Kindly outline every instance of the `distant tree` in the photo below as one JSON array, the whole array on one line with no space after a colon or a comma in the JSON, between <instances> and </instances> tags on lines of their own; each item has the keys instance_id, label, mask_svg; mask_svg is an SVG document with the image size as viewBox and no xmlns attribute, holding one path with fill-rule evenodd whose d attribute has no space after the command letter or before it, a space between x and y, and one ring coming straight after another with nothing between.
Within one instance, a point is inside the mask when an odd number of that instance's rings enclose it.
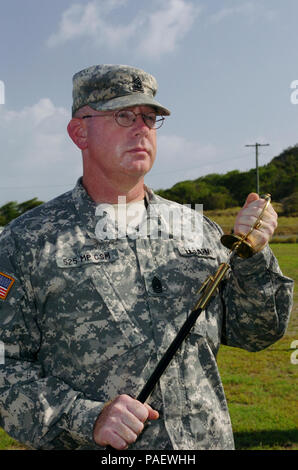
<instances>
[{"instance_id":1,"label":"distant tree","mask_svg":"<svg viewBox=\"0 0 298 470\"><path fill-rule=\"evenodd\" d=\"M3 226L7 224L12 220L18 217L24 213L43 203L36 198L31 199L20 204L15 201L11 201L0 207L0 226Z\"/></svg>"},{"instance_id":2,"label":"distant tree","mask_svg":"<svg viewBox=\"0 0 298 470\"><path fill-rule=\"evenodd\" d=\"M0 207L0 225L3 226L10 222L12 220L20 215L18 209L18 205L16 201L11 201Z\"/></svg>"},{"instance_id":3,"label":"distant tree","mask_svg":"<svg viewBox=\"0 0 298 470\"><path fill-rule=\"evenodd\" d=\"M286 215L290 215L297 216L298 214L298 192L296 192L292 194L292 195L285 198L281 201L283 205L283 214Z\"/></svg>"},{"instance_id":4,"label":"distant tree","mask_svg":"<svg viewBox=\"0 0 298 470\"><path fill-rule=\"evenodd\" d=\"M221 209L225 209L231 207L233 207L237 205L236 201L234 200L228 190L224 187L218 187L216 192L214 192L209 196L208 201L208 207L203 206L206 210Z\"/></svg>"},{"instance_id":5,"label":"distant tree","mask_svg":"<svg viewBox=\"0 0 298 470\"><path fill-rule=\"evenodd\" d=\"M19 204L18 206L20 213L21 214L22 214L42 204L43 202L38 200L36 197L34 198Z\"/></svg>"}]
</instances>

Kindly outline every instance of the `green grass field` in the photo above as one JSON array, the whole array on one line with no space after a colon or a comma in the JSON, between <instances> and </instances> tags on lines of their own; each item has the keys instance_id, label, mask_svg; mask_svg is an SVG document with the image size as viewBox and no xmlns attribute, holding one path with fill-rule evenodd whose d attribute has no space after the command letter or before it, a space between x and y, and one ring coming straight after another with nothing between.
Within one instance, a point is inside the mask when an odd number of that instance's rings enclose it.
<instances>
[{"instance_id":1,"label":"green grass field","mask_svg":"<svg viewBox=\"0 0 298 470\"><path fill-rule=\"evenodd\" d=\"M295 280L294 306L287 332L283 338L265 350L255 353L247 352L239 349L222 346L218 356L218 363L228 403L234 433L236 449L265 450L269 449L284 450L298 450L298 413L297 400L298 364L291 364L291 357L295 350L290 348L293 340L298 340L298 291L297 287L298 275L298 244L272 244L271 247L277 257L284 274Z\"/></svg>"},{"instance_id":2,"label":"green grass field","mask_svg":"<svg viewBox=\"0 0 298 470\"><path fill-rule=\"evenodd\" d=\"M298 291L297 287L298 275L297 261L298 257L298 243L295 244L272 244L271 246L278 259L284 274L294 279L296 283L294 303L291 319L286 335L279 341L265 350L257 353L250 353L239 349L222 346L218 356L218 363L227 398L235 439L236 449L265 450L273 449L280 450L298 450L298 418L297 395L298 364L291 364L291 357L295 350L290 348L293 340L298 340ZM21 445L12 440L4 431L0 429L0 449L22 449Z\"/></svg>"}]
</instances>

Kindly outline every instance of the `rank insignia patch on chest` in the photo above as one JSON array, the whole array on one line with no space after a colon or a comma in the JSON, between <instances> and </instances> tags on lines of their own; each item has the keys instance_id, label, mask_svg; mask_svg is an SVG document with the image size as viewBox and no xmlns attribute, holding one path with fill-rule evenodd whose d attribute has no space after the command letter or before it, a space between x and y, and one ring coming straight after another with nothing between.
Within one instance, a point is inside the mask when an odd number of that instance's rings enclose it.
<instances>
[{"instance_id":1,"label":"rank insignia patch on chest","mask_svg":"<svg viewBox=\"0 0 298 470\"><path fill-rule=\"evenodd\" d=\"M15 281L15 279L1 272L0 273L0 299L1 299L5 300L12 286Z\"/></svg>"}]
</instances>

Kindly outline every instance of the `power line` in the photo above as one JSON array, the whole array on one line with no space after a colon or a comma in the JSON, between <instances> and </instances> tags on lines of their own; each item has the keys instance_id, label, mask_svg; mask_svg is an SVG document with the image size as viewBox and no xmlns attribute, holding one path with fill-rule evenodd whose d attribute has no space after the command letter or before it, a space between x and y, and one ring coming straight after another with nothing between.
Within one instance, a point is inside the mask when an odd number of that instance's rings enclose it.
<instances>
[{"instance_id":1,"label":"power line","mask_svg":"<svg viewBox=\"0 0 298 470\"><path fill-rule=\"evenodd\" d=\"M258 195L259 193L259 174L258 157L258 147L263 146L268 146L271 144L264 144L257 143L253 144L244 145L247 147L255 147L256 157L256 191Z\"/></svg>"},{"instance_id":2,"label":"power line","mask_svg":"<svg viewBox=\"0 0 298 470\"><path fill-rule=\"evenodd\" d=\"M178 169L174 170L166 170L158 172L157 172L151 171L153 172L148 175L155 176L165 173L173 173L183 171L188 171L206 167L206 166L215 165L229 161L236 160L245 159L243 158L247 159L247 157L246 155L241 157L239 156L234 157L222 160L220 160L213 162L206 163L206 164L193 167L183 168Z\"/></svg>"}]
</instances>

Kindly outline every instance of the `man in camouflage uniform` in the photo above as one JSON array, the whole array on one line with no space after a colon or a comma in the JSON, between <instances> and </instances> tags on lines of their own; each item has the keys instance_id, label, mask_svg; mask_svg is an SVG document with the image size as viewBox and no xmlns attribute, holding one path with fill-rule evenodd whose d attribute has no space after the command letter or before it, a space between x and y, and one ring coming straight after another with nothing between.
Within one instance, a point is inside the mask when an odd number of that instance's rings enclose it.
<instances>
[{"instance_id":1,"label":"man in camouflage uniform","mask_svg":"<svg viewBox=\"0 0 298 470\"><path fill-rule=\"evenodd\" d=\"M262 224L253 234L256 253L249 259L233 258L230 271L217 294L203 313L156 386L145 405L135 399L197 300L196 292L209 274L214 274L219 263L227 259L227 249L219 242L222 232L216 224L191 210L182 211L182 206L160 198L144 185L144 176L152 167L156 152L156 129L170 112L155 100L157 85L153 76L131 66L93 66L74 75L73 117L68 126L69 135L83 153L83 176L73 190L21 216L6 227L0 238L0 337L5 353L1 366L0 385L0 425L14 438L35 449L102 449L107 445L122 449L234 449L234 443L228 410L216 362L216 354L221 343L254 351L267 347L283 335L289 318L293 284L291 280L283 276L267 243L276 226L276 214L270 205L264 213ZM252 192L235 221L235 233L246 233L257 218L265 201ZM119 211L118 196L128 204L123 207L141 215L130 225L115 221L112 211ZM192 230L191 216L202 230ZM164 214L175 212L175 222Z\"/></svg>"}]
</instances>

